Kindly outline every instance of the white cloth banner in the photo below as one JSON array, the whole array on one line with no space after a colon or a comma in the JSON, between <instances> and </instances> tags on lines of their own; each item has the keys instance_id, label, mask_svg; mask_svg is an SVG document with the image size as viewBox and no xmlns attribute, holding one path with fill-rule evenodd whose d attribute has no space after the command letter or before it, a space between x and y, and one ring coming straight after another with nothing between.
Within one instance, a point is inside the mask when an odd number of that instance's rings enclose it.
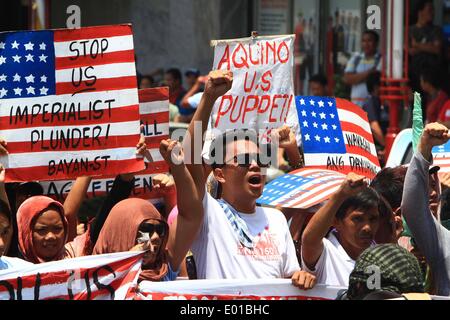
<instances>
[{"instance_id":1,"label":"white cloth banner","mask_svg":"<svg viewBox=\"0 0 450 320\"><path fill-rule=\"evenodd\" d=\"M125 252L110 254L89 256L33 265L22 269L8 269L0 271L0 300L123 300L132 296L136 285L142 261L142 252Z\"/></svg>"},{"instance_id":2,"label":"white cloth banner","mask_svg":"<svg viewBox=\"0 0 450 320\"><path fill-rule=\"evenodd\" d=\"M339 291L347 288L321 285L317 285L312 289L307 291L301 290L291 284L291 279L263 279L249 280L237 279L235 280L185 280L169 282L152 282L144 281L139 284L136 299L151 300L332 300L336 299Z\"/></svg>"}]
</instances>

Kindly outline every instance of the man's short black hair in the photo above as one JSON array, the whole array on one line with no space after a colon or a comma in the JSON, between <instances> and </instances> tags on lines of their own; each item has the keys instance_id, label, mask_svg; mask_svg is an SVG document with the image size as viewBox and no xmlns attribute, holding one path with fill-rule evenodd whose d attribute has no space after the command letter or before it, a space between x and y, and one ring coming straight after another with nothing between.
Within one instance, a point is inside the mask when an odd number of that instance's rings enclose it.
<instances>
[{"instance_id":1,"label":"man's short black hair","mask_svg":"<svg viewBox=\"0 0 450 320\"><path fill-rule=\"evenodd\" d=\"M366 80L366 84L368 91L368 92L372 94L376 86L380 86L381 78L381 73L379 72L373 72L368 76Z\"/></svg>"},{"instance_id":2,"label":"man's short black hair","mask_svg":"<svg viewBox=\"0 0 450 320\"><path fill-rule=\"evenodd\" d=\"M347 214L349 210L358 210L365 211L369 210L373 208L377 208L380 213L380 209L385 209L385 204L380 196L374 189L370 188L366 188L360 192L356 195L349 198L345 200L338 210L335 217L339 220L343 220Z\"/></svg>"},{"instance_id":3,"label":"man's short black hair","mask_svg":"<svg viewBox=\"0 0 450 320\"><path fill-rule=\"evenodd\" d=\"M325 87L328 85L328 82L326 77L322 74L314 74L309 80L309 82L315 82L320 84Z\"/></svg>"},{"instance_id":4,"label":"man's short black hair","mask_svg":"<svg viewBox=\"0 0 450 320\"><path fill-rule=\"evenodd\" d=\"M441 89L441 75L440 70L439 70L435 67L430 67L428 68L424 68L420 75L424 82L426 82L433 86L433 87L437 89Z\"/></svg>"},{"instance_id":5,"label":"man's short black hair","mask_svg":"<svg viewBox=\"0 0 450 320\"><path fill-rule=\"evenodd\" d=\"M432 4L433 6L433 1L431 0L422 0L418 1L418 2L416 6L416 12L417 14L425 9L425 8L428 4Z\"/></svg>"},{"instance_id":6,"label":"man's short black hair","mask_svg":"<svg viewBox=\"0 0 450 320\"><path fill-rule=\"evenodd\" d=\"M366 34L371 35L373 38L376 44L378 44L380 39L380 37L378 33L373 30L368 30L364 31L363 35Z\"/></svg>"},{"instance_id":7,"label":"man's short black hair","mask_svg":"<svg viewBox=\"0 0 450 320\"><path fill-rule=\"evenodd\" d=\"M174 79L175 80L179 80L181 82L182 80L182 76L181 71L177 68L171 68L166 71L166 74L170 74Z\"/></svg>"}]
</instances>

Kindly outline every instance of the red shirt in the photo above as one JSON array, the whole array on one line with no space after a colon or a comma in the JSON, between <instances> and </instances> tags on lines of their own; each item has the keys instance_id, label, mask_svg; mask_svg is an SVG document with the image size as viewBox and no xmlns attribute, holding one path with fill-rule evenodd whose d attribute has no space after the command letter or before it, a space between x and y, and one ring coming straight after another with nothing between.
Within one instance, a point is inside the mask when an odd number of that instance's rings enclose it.
<instances>
[{"instance_id":1,"label":"red shirt","mask_svg":"<svg viewBox=\"0 0 450 320\"><path fill-rule=\"evenodd\" d=\"M446 122L450 121L450 100L447 100L443 106L439 115L439 119L437 119L441 122Z\"/></svg>"},{"instance_id":2,"label":"red shirt","mask_svg":"<svg viewBox=\"0 0 450 320\"><path fill-rule=\"evenodd\" d=\"M437 121L439 117L442 108L445 103L448 99L448 97L446 93L442 90L440 90L436 98L430 101L427 105L426 115L427 121L428 123L432 123Z\"/></svg>"}]
</instances>

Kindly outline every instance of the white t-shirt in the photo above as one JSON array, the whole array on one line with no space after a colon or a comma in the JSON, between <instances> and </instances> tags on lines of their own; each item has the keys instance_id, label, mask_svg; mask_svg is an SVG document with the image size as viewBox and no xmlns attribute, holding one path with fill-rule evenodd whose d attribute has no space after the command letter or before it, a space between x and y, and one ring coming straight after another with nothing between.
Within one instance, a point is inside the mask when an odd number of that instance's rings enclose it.
<instances>
[{"instance_id":1,"label":"white t-shirt","mask_svg":"<svg viewBox=\"0 0 450 320\"><path fill-rule=\"evenodd\" d=\"M355 260L350 258L336 237L332 230L327 238L323 238L323 251L313 270L309 269L304 262L302 252L302 265L303 269L315 275L318 284L324 284L332 286L339 286L348 287L350 274L353 270L355 265Z\"/></svg>"},{"instance_id":2,"label":"white t-shirt","mask_svg":"<svg viewBox=\"0 0 450 320\"><path fill-rule=\"evenodd\" d=\"M33 265L33 264L24 260L17 258L2 256L0 258L0 270L11 269L19 269Z\"/></svg>"},{"instance_id":3,"label":"white t-shirt","mask_svg":"<svg viewBox=\"0 0 450 320\"><path fill-rule=\"evenodd\" d=\"M204 216L204 221L200 231L192 246L192 250L196 265L198 279L250 279L273 278L290 278L294 272L300 270L293 241L284 215L276 209L257 207L255 213L251 214L239 213L240 217L244 220L256 244L254 249L245 248L240 243L220 204L206 192L203 200Z\"/></svg>"}]
</instances>

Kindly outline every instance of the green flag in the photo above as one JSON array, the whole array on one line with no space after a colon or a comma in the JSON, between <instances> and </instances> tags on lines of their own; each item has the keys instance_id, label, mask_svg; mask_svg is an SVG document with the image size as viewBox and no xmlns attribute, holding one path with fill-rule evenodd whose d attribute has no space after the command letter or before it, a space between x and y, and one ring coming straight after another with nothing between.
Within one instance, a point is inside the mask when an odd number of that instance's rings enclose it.
<instances>
[{"instance_id":1,"label":"green flag","mask_svg":"<svg viewBox=\"0 0 450 320\"><path fill-rule=\"evenodd\" d=\"M423 121L422 110L421 101L421 97L419 93L415 92L414 95L413 119L413 126L412 131L413 129L412 138L413 150L416 151L419 141L419 140L424 128Z\"/></svg>"}]
</instances>

